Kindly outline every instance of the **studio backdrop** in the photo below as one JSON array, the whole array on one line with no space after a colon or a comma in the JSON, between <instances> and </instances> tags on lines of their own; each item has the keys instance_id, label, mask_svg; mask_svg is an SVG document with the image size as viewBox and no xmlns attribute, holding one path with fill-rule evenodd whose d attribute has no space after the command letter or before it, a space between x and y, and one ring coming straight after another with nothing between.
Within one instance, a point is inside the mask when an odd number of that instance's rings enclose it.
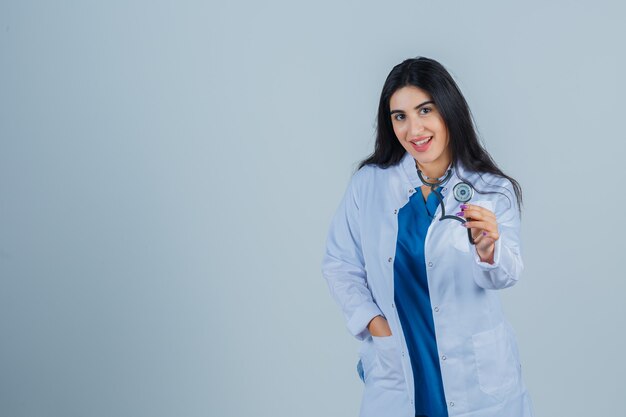
<instances>
[{"instance_id":1,"label":"studio backdrop","mask_svg":"<svg viewBox=\"0 0 626 417\"><path fill-rule=\"evenodd\" d=\"M373 150L377 101L386 76L392 67L408 57L425 56L439 60L453 75L470 104L483 144L505 172L518 180L523 187L522 244L525 271L518 284L499 293L518 338L524 378L533 400L537 417L619 416L626 372L624 327L626 283L623 264L624 154L624 6L619 1L577 2L424 1L372 2L60 1L0 1L0 416L234 417L357 416L363 385L356 372L358 342L348 332L339 309L332 300L320 269L328 226L357 164Z\"/></svg>"}]
</instances>

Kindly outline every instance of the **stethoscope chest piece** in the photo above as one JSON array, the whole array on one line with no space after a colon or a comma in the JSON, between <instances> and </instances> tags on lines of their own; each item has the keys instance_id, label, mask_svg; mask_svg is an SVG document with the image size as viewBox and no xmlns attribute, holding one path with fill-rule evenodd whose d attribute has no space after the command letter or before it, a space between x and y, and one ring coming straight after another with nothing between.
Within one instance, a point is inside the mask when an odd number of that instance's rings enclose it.
<instances>
[{"instance_id":1,"label":"stethoscope chest piece","mask_svg":"<svg viewBox=\"0 0 626 417\"><path fill-rule=\"evenodd\" d=\"M436 188L438 186L443 186L450 178L452 174L452 170L450 167L446 173L442 178L438 178L435 182L430 183L426 181L420 169L417 169L417 173L419 178L423 184L429 186L439 201L441 209L441 214L439 221L446 219L452 219L466 224L467 219L460 217L446 214L443 197ZM463 181L453 186L453 195L458 202L465 203L469 201L473 197L474 191L473 187L468 183ZM471 229L469 227L467 230L468 239L471 244L475 243L471 233Z\"/></svg>"},{"instance_id":2,"label":"stethoscope chest piece","mask_svg":"<svg viewBox=\"0 0 626 417\"><path fill-rule=\"evenodd\" d=\"M474 191L472 187L468 183L464 182L460 182L453 187L453 194L455 198L458 202L464 203L470 201L473 196Z\"/></svg>"}]
</instances>

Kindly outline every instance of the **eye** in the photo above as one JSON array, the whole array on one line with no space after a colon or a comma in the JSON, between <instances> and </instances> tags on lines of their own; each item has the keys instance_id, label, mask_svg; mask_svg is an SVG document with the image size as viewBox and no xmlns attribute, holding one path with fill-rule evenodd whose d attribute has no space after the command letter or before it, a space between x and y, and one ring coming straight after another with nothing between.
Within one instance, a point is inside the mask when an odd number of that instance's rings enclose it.
<instances>
[{"instance_id":1,"label":"eye","mask_svg":"<svg viewBox=\"0 0 626 417\"><path fill-rule=\"evenodd\" d=\"M392 115L393 120L400 121L404 120L405 116L404 114L400 113L394 113L396 114Z\"/></svg>"},{"instance_id":2,"label":"eye","mask_svg":"<svg viewBox=\"0 0 626 417\"><path fill-rule=\"evenodd\" d=\"M419 113L423 115L430 113L432 110L432 108L427 106L425 107L420 108Z\"/></svg>"}]
</instances>

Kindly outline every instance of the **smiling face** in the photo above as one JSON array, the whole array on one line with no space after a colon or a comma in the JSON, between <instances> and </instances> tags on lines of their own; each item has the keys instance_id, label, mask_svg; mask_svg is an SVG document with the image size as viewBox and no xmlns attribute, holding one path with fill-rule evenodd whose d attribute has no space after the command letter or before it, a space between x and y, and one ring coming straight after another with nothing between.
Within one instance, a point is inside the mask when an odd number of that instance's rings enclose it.
<instances>
[{"instance_id":1,"label":"smiling face","mask_svg":"<svg viewBox=\"0 0 626 417\"><path fill-rule=\"evenodd\" d=\"M448 133L445 123L435 104L429 94L420 88L413 86L405 86L395 91L390 98L390 108L393 130L401 145L411 154L425 174L430 177L437 177L442 176L451 161Z\"/></svg>"}]
</instances>

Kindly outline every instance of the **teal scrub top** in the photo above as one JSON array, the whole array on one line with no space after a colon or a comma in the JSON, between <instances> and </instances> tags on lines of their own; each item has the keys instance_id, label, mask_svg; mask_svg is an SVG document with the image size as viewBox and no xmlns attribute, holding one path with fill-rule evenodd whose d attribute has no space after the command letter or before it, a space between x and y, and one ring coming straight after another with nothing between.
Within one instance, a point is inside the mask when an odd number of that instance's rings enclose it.
<instances>
[{"instance_id":1,"label":"teal scrub top","mask_svg":"<svg viewBox=\"0 0 626 417\"><path fill-rule=\"evenodd\" d=\"M407 204L400 209L398 216L398 231L396 253L394 264L394 297L407 345L414 377L416 416L441 417L448 417L440 366L425 264L424 245L426 234L438 206L438 200L432 191L425 202L419 186Z\"/></svg>"}]
</instances>

